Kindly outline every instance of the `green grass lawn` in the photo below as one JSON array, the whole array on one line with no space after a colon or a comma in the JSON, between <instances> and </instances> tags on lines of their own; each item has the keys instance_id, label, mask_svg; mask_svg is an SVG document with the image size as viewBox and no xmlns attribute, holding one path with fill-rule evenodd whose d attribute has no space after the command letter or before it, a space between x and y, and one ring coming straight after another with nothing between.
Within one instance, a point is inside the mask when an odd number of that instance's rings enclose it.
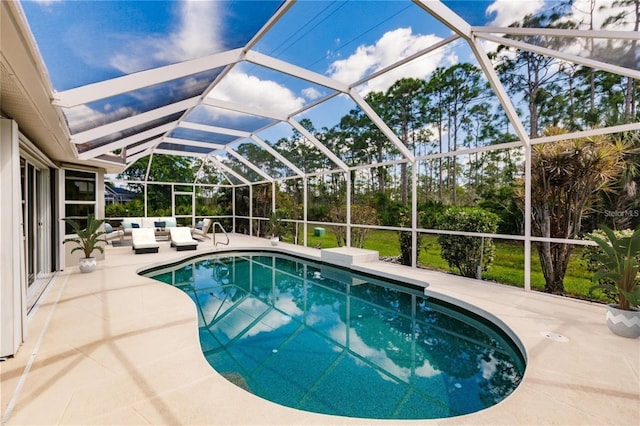
<instances>
[{"instance_id":1,"label":"green grass lawn","mask_svg":"<svg viewBox=\"0 0 640 426\"><path fill-rule=\"evenodd\" d=\"M524 287L524 243L519 241L505 241L498 240L494 241L496 247L494 260L488 271L483 273L483 279L496 282L520 287ZM582 247L577 247L573 253L564 280L565 293L570 296L583 299L607 301L597 293L589 294L589 289L591 285L591 273L587 271L585 261L581 259ZM398 233L394 231L378 230L372 230L365 242L365 248L379 251L380 256L387 257L399 256L400 252ZM435 235L422 235L422 248L419 254L419 263L428 268L457 274L458 270L452 270L440 255L440 246ZM313 235L313 228L308 233L308 246L326 248L337 247L336 239L330 228L326 228L326 234L321 237ZM532 246L531 288L542 291L545 283L536 249Z\"/></svg>"}]
</instances>

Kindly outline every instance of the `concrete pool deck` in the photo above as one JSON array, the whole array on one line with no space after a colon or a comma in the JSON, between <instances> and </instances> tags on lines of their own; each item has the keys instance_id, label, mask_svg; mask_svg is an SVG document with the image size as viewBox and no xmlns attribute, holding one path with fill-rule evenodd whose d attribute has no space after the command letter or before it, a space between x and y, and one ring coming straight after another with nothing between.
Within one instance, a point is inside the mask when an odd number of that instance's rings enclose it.
<instances>
[{"instance_id":1,"label":"concrete pool deck","mask_svg":"<svg viewBox=\"0 0 640 426\"><path fill-rule=\"evenodd\" d=\"M337 417L304 412L270 403L234 386L213 370L205 360L199 346L196 311L190 299L179 290L140 276L135 272L149 266L192 256L195 252L177 252L166 243L161 243L159 254L134 255L130 247L107 247L105 260L98 263L98 271L83 275L73 267L58 274L27 319L29 334L16 356L0 363L2 419L7 425L70 424L138 425L142 424L279 425L392 424L388 421ZM550 424L637 425L640 421L640 339L627 339L615 336L605 327L605 306L419 269L382 262L359 263L358 268L428 282L430 291L455 298L490 312L510 327L526 348L528 363L523 381L513 394L497 405L477 413L446 419L391 422L395 424L446 424L527 425ZM269 240L231 234L230 248L258 248L269 246ZM281 244L280 249L320 258L320 250ZM199 244L198 253L214 250L210 239Z\"/></svg>"}]
</instances>

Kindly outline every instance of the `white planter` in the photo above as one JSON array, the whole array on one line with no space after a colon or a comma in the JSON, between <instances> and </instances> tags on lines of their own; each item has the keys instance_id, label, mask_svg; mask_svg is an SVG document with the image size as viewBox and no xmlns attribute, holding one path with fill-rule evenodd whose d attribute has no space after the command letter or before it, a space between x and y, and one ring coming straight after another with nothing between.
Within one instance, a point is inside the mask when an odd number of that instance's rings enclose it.
<instances>
[{"instance_id":1,"label":"white planter","mask_svg":"<svg viewBox=\"0 0 640 426\"><path fill-rule=\"evenodd\" d=\"M619 309L617 304L613 305L611 304L607 306L606 319L608 328L615 334L623 337L632 338L636 338L640 337L640 310L636 309L630 310L623 310Z\"/></svg>"},{"instance_id":2,"label":"white planter","mask_svg":"<svg viewBox=\"0 0 640 426\"><path fill-rule=\"evenodd\" d=\"M272 246L274 246L278 245L279 241L279 237L275 236L272 236L270 240Z\"/></svg>"},{"instance_id":3,"label":"white planter","mask_svg":"<svg viewBox=\"0 0 640 426\"><path fill-rule=\"evenodd\" d=\"M88 258L80 258L79 261L79 268L82 273L87 273L95 271L97 263L96 258L92 257Z\"/></svg>"}]
</instances>

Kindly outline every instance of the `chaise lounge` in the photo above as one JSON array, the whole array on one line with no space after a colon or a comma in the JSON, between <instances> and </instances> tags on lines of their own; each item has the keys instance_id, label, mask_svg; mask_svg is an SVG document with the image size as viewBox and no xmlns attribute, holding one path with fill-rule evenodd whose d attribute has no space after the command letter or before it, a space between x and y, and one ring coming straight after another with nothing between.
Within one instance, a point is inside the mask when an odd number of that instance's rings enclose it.
<instances>
[{"instance_id":1,"label":"chaise lounge","mask_svg":"<svg viewBox=\"0 0 640 426\"><path fill-rule=\"evenodd\" d=\"M176 248L177 251L190 250L196 250L198 241L192 238L191 232L190 228L186 227L177 227L169 229L170 233L171 246Z\"/></svg>"},{"instance_id":2,"label":"chaise lounge","mask_svg":"<svg viewBox=\"0 0 640 426\"><path fill-rule=\"evenodd\" d=\"M154 229L150 228L134 228L131 233L132 237L132 248L135 252L135 254L152 253L158 253L159 249L159 245L155 238Z\"/></svg>"}]
</instances>

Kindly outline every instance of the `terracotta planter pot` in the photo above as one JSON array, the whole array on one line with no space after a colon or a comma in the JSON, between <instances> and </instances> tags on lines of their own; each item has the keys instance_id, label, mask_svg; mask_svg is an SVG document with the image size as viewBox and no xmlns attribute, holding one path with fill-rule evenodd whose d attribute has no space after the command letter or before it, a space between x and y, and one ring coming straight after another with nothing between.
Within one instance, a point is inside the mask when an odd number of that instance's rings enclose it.
<instances>
[{"instance_id":1,"label":"terracotta planter pot","mask_svg":"<svg viewBox=\"0 0 640 426\"><path fill-rule=\"evenodd\" d=\"M89 258L80 258L79 261L79 268L82 273L87 273L95 271L97 263L96 258L91 257Z\"/></svg>"},{"instance_id":2,"label":"terracotta planter pot","mask_svg":"<svg viewBox=\"0 0 640 426\"><path fill-rule=\"evenodd\" d=\"M640 310L636 309L630 310L623 310L619 309L617 304L611 304L607 306L606 317L608 328L615 334L623 337L632 338L636 338L640 337Z\"/></svg>"}]
</instances>

